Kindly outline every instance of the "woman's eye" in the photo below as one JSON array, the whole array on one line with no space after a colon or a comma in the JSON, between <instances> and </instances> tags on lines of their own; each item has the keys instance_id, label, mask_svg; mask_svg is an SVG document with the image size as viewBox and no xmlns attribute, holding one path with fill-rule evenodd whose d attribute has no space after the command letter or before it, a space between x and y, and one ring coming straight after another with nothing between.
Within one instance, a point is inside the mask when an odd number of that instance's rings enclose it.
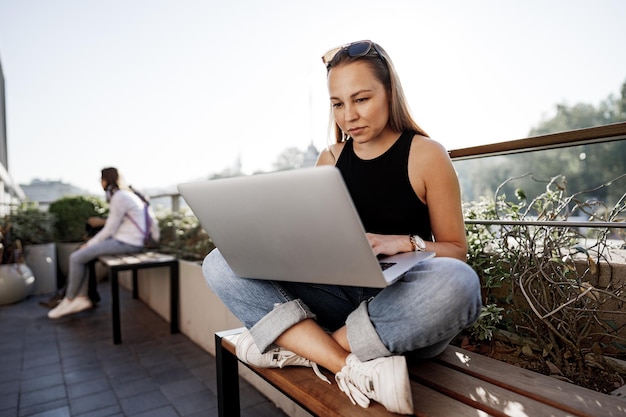
<instances>
[{"instance_id":1,"label":"woman's eye","mask_svg":"<svg viewBox=\"0 0 626 417\"><path fill-rule=\"evenodd\" d=\"M361 97L362 98L357 98L355 101L358 103L363 102L367 100L367 98Z\"/></svg>"},{"instance_id":2,"label":"woman's eye","mask_svg":"<svg viewBox=\"0 0 626 417\"><path fill-rule=\"evenodd\" d=\"M338 108L342 106L342 103L331 103L333 109L334 108Z\"/></svg>"}]
</instances>

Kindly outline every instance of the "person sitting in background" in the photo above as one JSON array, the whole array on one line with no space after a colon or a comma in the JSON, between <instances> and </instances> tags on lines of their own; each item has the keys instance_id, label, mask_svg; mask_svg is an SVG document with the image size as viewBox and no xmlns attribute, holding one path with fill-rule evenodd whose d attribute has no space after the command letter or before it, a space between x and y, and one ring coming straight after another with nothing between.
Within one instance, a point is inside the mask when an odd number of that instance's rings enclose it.
<instances>
[{"instance_id":1,"label":"person sitting in background","mask_svg":"<svg viewBox=\"0 0 626 417\"><path fill-rule=\"evenodd\" d=\"M110 167L102 169L101 181L109 206L109 215L104 221L102 229L70 255L65 297L55 308L49 311L48 318L55 319L92 308L93 304L88 296L89 276L88 263L102 255L133 253L142 252L144 245L146 218L145 203L139 196L123 183L117 169ZM159 231L156 222L152 221L150 231L154 239L159 240Z\"/></svg>"}]
</instances>

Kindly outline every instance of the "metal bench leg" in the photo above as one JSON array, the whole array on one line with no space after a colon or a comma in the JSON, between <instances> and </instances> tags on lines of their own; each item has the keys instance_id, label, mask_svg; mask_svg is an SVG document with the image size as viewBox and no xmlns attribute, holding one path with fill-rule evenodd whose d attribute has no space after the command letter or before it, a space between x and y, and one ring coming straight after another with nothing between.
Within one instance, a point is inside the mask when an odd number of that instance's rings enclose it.
<instances>
[{"instance_id":1,"label":"metal bench leg","mask_svg":"<svg viewBox=\"0 0 626 417\"><path fill-rule=\"evenodd\" d=\"M132 297L133 299L137 299L139 298L138 293L138 270L133 268L132 273Z\"/></svg>"},{"instance_id":2,"label":"metal bench leg","mask_svg":"<svg viewBox=\"0 0 626 417\"><path fill-rule=\"evenodd\" d=\"M239 379L238 370L238 359L223 347L221 341L222 337L216 333L215 335L216 363L218 399L218 417L240 417Z\"/></svg>"},{"instance_id":3,"label":"metal bench leg","mask_svg":"<svg viewBox=\"0 0 626 417\"><path fill-rule=\"evenodd\" d=\"M100 301L100 297L97 290L96 264L97 258L93 260L88 262L87 266L89 271L88 286L88 296L94 305Z\"/></svg>"},{"instance_id":4,"label":"metal bench leg","mask_svg":"<svg viewBox=\"0 0 626 417\"><path fill-rule=\"evenodd\" d=\"M178 261L174 262L176 263L171 264L170 269L170 328L171 334L179 333L179 266Z\"/></svg>"},{"instance_id":5,"label":"metal bench leg","mask_svg":"<svg viewBox=\"0 0 626 417\"><path fill-rule=\"evenodd\" d=\"M111 269L110 274L111 295L112 315L113 337L113 344L121 344L121 337L120 314L119 291L118 278L118 274L116 270Z\"/></svg>"}]
</instances>

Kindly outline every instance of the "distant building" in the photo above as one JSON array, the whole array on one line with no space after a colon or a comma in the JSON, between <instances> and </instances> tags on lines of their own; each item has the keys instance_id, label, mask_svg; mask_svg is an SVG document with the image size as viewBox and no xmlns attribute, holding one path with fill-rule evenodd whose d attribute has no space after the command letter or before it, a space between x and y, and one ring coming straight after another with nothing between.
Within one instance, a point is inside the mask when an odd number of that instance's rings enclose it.
<instances>
[{"instance_id":1,"label":"distant building","mask_svg":"<svg viewBox=\"0 0 626 417\"><path fill-rule=\"evenodd\" d=\"M94 194L75 186L59 181L54 181L34 179L30 184L21 184L20 186L24 193L27 201L37 202L42 210L46 210L48 208L49 204L65 196L90 195Z\"/></svg>"}]
</instances>

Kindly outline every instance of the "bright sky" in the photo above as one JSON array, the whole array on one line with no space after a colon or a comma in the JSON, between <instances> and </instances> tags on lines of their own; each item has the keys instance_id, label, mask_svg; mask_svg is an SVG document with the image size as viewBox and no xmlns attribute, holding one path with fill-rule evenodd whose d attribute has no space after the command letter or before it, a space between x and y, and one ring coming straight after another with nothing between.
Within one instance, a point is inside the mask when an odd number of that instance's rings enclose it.
<instances>
[{"instance_id":1,"label":"bright sky","mask_svg":"<svg viewBox=\"0 0 626 417\"><path fill-rule=\"evenodd\" d=\"M172 187L181 182L202 179L231 166L241 157L244 172L270 170L278 155L289 146L304 150L312 142L319 150L327 145L328 109L326 71L319 57L331 47L355 40L372 39L383 46L394 61L418 124L449 149L522 138L544 117L551 116L556 103L598 103L612 93L617 97L626 78L626 55L624 51L626 2L621 0L348 0L99 0L0 0L0 59L5 77L9 171L17 183L28 183L33 179L60 180L98 193L100 168L116 165L130 183L141 189Z\"/></svg>"}]
</instances>

